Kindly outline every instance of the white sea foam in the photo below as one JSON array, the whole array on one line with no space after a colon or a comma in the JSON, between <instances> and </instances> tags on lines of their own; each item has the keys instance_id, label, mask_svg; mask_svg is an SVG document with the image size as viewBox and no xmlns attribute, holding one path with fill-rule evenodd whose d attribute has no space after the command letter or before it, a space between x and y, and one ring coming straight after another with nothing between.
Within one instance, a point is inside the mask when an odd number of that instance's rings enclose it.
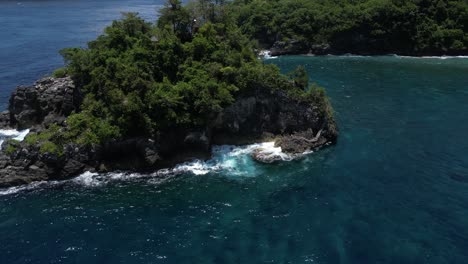
<instances>
[{"instance_id":1,"label":"white sea foam","mask_svg":"<svg viewBox=\"0 0 468 264\"><path fill-rule=\"evenodd\" d=\"M21 131L14 130L10 129L6 130L4 129L0 129L0 151L2 147L3 142L4 144L5 139L13 139L19 141L23 141L25 137L29 134L30 130L28 129Z\"/></svg>"},{"instance_id":2,"label":"white sea foam","mask_svg":"<svg viewBox=\"0 0 468 264\"><path fill-rule=\"evenodd\" d=\"M293 156L283 153L279 147L275 147L273 142L261 143L243 146L236 146L226 145L213 147L212 159L206 161L196 160L180 164L173 168L160 170L153 173L146 174L122 172L106 173L102 173L86 172L72 179L63 181L37 182L27 185L0 190L0 195L9 195L24 191L29 191L54 186L71 184L89 188L100 187L112 182L139 180L143 180L149 183L159 184L164 181L178 175L189 173L198 176L206 175L212 173L221 173L235 177L252 177L258 175L261 169L251 156L252 152L260 152L264 155L287 161L293 160L297 156ZM310 152L304 154L312 153Z\"/></svg>"},{"instance_id":3,"label":"white sea foam","mask_svg":"<svg viewBox=\"0 0 468 264\"><path fill-rule=\"evenodd\" d=\"M71 180L74 183L79 184L85 186L99 186L103 184L103 183L99 178L100 175L98 173L86 172Z\"/></svg>"},{"instance_id":4,"label":"white sea foam","mask_svg":"<svg viewBox=\"0 0 468 264\"><path fill-rule=\"evenodd\" d=\"M404 58L421 59L439 59L443 60L450 59L468 59L468 56L432 56L421 56L417 57L413 56L405 56L393 54L390 56L393 56L399 58Z\"/></svg>"},{"instance_id":5,"label":"white sea foam","mask_svg":"<svg viewBox=\"0 0 468 264\"><path fill-rule=\"evenodd\" d=\"M128 181L143 178L152 178L160 176L158 172L150 174L133 173L125 172L101 173L103 174L92 172L85 172L79 176L68 181L70 183L80 185L86 187L97 187L105 185L112 182L123 181Z\"/></svg>"},{"instance_id":6,"label":"white sea foam","mask_svg":"<svg viewBox=\"0 0 468 264\"><path fill-rule=\"evenodd\" d=\"M290 161L298 157L283 153L280 147L275 147L274 142L266 142L262 143L254 144L243 146L234 146L226 145L213 147L212 159L205 161L198 160L178 165L169 172L174 174L187 173L191 173L195 175L204 175L215 172L225 172L229 175L238 176L255 176L257 167L257 163L251 158L251 154L255 152L260 153L264 156L272 158L277 160Z\"/></svg>"},{"instance_id":7,"label":"white sea foam","mask_svg":"<svg viewBox=\"0 0 468 264\"><path fill-rule=\"evenodd\" d=\"M279 57L275 56L271 56L271 51L267 50L261 50L258 55L259 55L260 58L265 59L275 59Z\"/></svg>"},{"instance_id":8,"label":"white sea foam","mask_svg":"<svg viewBox=\"0 0 468 264\"><path fill-rule=\"evenodd\" d=\"M63 184L66 182L54 181L40 181L38 182L33 182L29 184L25 185L12 187L3 189L0 189L0 196L7 195L15 194L21 192L27 191L31 191L48 187L56 186L57 185Z\"/></svg>"},{"instance_id":9,"label":"white sea foam","mask_svg":"<svg viewBox=\"0 0 468 264\"><path fill-rule=\"evenodd\" d=\"M15 136L13 139L19 141L23 141L28 134L29 134L30 130L29 129L25 129L27 130L19 131Z\"/></svg>"}]
</instances>

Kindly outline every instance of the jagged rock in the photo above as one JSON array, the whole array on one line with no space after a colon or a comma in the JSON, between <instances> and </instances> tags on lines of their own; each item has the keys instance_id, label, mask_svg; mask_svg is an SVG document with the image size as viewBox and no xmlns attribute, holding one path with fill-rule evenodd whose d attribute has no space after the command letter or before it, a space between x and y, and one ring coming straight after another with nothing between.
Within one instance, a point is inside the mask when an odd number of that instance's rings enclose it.
<instances>
[{"instance_id":1,"label":"jagged rock","mask_svg":"<svg viewBox=\"0 0 468 264\"><path fill-rule=\"evenodd\" d=\"M309 53L309 48L307 44L303 42L296 40L291 40L287 41L276 41L270 49L270 56L291 55L305 54Z\"/></svg>"},{"instance_id":2,"label":"jagged rock","mask_svg":"<svg viewBox=\"0 0 468 264\"><path fill-rule=\"evenodd\" d=\"M10 113L7 111L3 112L0 112L0 128L10 128L11 125L10 120Z\"/></svg>"},{"instance_id":3,"label":"jagged rock","mask_svg":"<svg viewBox=\"0 0 468 264\"><path fill-rule=\"evenodd\" d=\"M309 103L293 99L288 96L283 92L279 91L273 92L266 91L247 97L237 99L235 103L224 110L218 117L214 123L213 132L213 140L215 144L235 144L239 142L239 138L248 139L249 142L255 142L260 140L264 140L272 135L289 135L298 131L304 131L310 129L318 132L323 126L323 131L320 136L327 141L333 141L337 138L337 133L334 129L334 123L323 119L323 116L317 107Z\"/></svg>"},{"instance_id":4,"label":"jagged rock","mask_svg":"<svg viewBox=\"0 0 468 264\"><path fill-rule=\"evenodd\" d=\"M319 55L326 55L332 53L332 50L330 45L326 43L322 43L324 44L315 44L311 45L309 52L310 54Z\"/></svg>"},{"instance_id":5,"label":"jagged rock","mask_svg":"<svg viewBox=\"0 0 468 264\"><path fill-rule=\"evenodd\" d=\"M62 123L69 114L78 110L82 100L82 96L80 90L76 88L70 77L60 78L47 77L40 80L30 87L20 86L13 92L9 102L10 121L11 125L21 130L38 125L47 125L53 123Z\"/></svg>"},{"instance_id":6,"label":"jagged rock","mask_svg":"<svg viewBox=\"0 0 468 264\"><path fill-rule=\"evenodd\" d=\"M67 179L87 171L109 171L120 170L147 171L169 166L195 158L203 159L209 157L212 144L230 144L239 145L267 140L275 140L275 146L281 147L286 154L274 153L259 149L252 154L253 159L266 163L289 159L299 153L317 148L336 140L337 134L333 120L329 120L317 106L312 103L292 98L282 91L275 91L258 89L235 99L234 103L215 116L206 127L190 127L176 128L160 132L157 138L132 138L110 142L102 146L81 146L71 143L65 145L62 154L41 153L39 146L29 145L25 143L15 143L14 151L0 152L0 187L5 187L23 184L35 181ZM71 112L78 110L81 102L81 94L69 78L44 78L31 87L19 87L12 95L10 102L10 113L0 113L0 126L6 127L10 123L12 127L21 129L36 125L36 132L51 123L62 123ZM3 146L6 150L11 142L6 142Z\"/></svg>"},{"instance_id":7,"label":"jagged rock","mask_svg":"<svg viewBox=\"0 0 468 264\"><path fill-rule=\"evenodd\" d=\"M260 148L256 149L252 152L251 157L255 160L261 163L270 164L281 161L285 160L285 159L284 155L269 152L264 149Z\"/></svg>"},{"instance_id":8,"label":"jagged rock","mask_svg":"<svg viewBox=\"0 0 468 264\"><path fill-rule=\"evenodd\" d=\"M151 168L161 159L159 155L159 148L157 144L154 140L146 138L131 138L121 141L115 141L107 144L99 151L98 156L94 158L100 161L107 170L127 170L131 169L136 170L140 168Z\"/></svg>"},{"instance_id":9,"label":"jagged rock","mask_svg":"<svg viewBox=\"0 0 468 264\"><path fill-rule=\"evenodd\" d=\"M294 133L290 135L284 135L278 138L278 139L275 143L275 147L281 147L282 151L286 153L296 154L303 153L314 150L323 146L328 142L331 142L327 138L322 136L323 131L322 129L317 132L317 134L314 134L313 129L308 130Z\"/></svg>"},{"instance_id":10,"label":"jagged rock","mask_svg":"<svg viewBox=\"0 0 468 264\"><path fill-rule=\"evenodd\" d=\"M201 132L192 132L188 133L184 140L184 144L191 147L198 148L205 150L209 150L211 146L211 142L205 131Z\"/></svg>"}]
</instances>

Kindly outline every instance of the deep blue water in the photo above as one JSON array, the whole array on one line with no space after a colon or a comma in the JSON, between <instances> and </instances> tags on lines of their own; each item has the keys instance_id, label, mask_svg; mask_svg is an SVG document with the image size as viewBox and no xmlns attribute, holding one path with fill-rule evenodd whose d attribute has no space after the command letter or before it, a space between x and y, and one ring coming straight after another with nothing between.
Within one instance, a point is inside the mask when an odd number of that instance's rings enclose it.
<instances>
[{"instance_id":1,"label":"deep blue water","mask_svg":"<svg viewBox=\"0 0 468 264\"><path fill-rule=\"evenodd\" d=\"M273 165L258 165L242 154L225 157L218 152L216 163L225 165L221 169L198 175L189 173L161 182L150 175L112 175L116 180L83 177L69 182L43 185L17 192L10 190L0 192L0 263L349 263L355 264L378 263L405 263L464 264L468 262L468 59L423 59L392 57L316 57L292 56L269 60L286 72L301 64L305 65L313 80L326 88L335 109L341 134L337 144L301 160ZM91 26L86 36L61 42L57 37L53 44L56 48L79 44L93 37L106 22L89 13L97 3L88 2L75 11L75 19L82 23L62 24L39 12L42 6L31 7L29 15L43 17L42 34L59 35L63 27L72 33L81 30L83 24ZM15 49L6 49L1 42L0 82L10 82L12 87L19 81L29 82L42 73L39 65L21 70L4 65L29 65L44 47L29 48L16 56L11 55ZM132 6L131 1L109 1L99 4L110 20L114 16L111 11ZM20 8L8 2L0 2L0 21L7 15L13 19ZM61 62L51 50L40 63L51 70ZM60 13L65 11L68 2L45 2ZM21 47L22 37L17 36L18 41L7 40ZM4 39L5 30L0 30L0 39ZM34 43L33 31L27 35ZM20 32L26 29L17 23ZM7 28L0 22L0 29Z\"/></svg>"},{"instance_id":2,"label":"deep blue water","mask_svg":"<svg viewBox=\"0 0 468 264\"><path fill-rule=\"evenodd\" d=\"M63 65L63 60L57 51L69 47L84 47L86 43L101 34L104 27L110 24L112 20L120 18L122 12L138 12L141 16L150 21L155 21L157 17L157 10L163 4L164 0L34 0L22 1L0 0L0 111L7 107L7 100L12 90L18 85L28 85L39 78L49 74Z\"/></svg>"}]
</instances>

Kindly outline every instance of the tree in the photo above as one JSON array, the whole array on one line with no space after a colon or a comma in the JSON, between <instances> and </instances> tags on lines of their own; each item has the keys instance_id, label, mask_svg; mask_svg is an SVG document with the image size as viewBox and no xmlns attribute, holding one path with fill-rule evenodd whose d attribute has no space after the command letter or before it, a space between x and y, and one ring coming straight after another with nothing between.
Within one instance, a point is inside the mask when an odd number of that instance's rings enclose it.
<instances>
[{"instance_id":1,"label":"tree","mask_svg":"<svg viewBox=\"0 0 468 264\"><path fill-rule=\"evenodd\" d=\"M184 42L190 40L192 33L192 27L193 19L190 15L186 8L182 6L181 0L168 0L165 5L165 7L160 10L160 16L157 23L159 28L162 29L167 28L165 27L170 26L173 32Z\"/></svg>"},{"instance_id":2,"label":"tree","mask_svg":"<svg viewBox=\"0 0 468 264\"><path fill-rule=\"evenodd\" d=\"M302 90L304 90L304 91L308 88L309 84L309 77L305 68L302 64L295 69L295 70L290 73L289 74L291 78L292 78L295 85L296 86Z\"/></svg>"}]
</instances>

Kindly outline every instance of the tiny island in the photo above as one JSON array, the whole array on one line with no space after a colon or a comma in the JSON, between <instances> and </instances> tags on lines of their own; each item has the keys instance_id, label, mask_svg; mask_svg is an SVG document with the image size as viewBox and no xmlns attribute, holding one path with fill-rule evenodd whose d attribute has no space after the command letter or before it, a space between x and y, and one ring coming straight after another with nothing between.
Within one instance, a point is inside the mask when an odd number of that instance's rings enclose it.
<instances>
[{"instance_id":1,"label":"tiny island","mask_svg":"<svg viewBox=\"0 0 468 264\"><path fill-rule=\"evenodd\" d=\"M55 71L52 76L40 80L30 87L18 87L11 96L8 111L0 114L0 127L31 131L22 142L12 139L4 141L0 155L0 187L19 185L34 181L67 179L87 171L106 172L119 170L144 172L172 166L188 160L210 158L212 145L227 144L238 145L268 141L294 157L336 142L338 132L331 105L323 89L309 80L305 68L300 66L292 72L283 75L275 65L265 64L258 54L279 55L302 54L346 54L373 55L394 54L416 56L467 55L468 48L466 1L258 1L213 1L203 0L191 1L184 5L178 0L169 0L161 10L156 24L146 22L134 13L126 13L121 20L114 21L96 40L89 42L87 48L68 48L60 51L65 61L65 67ZM259 150L251 154L256 161L272 163L276 157L266 156Z\"/></svg>"}]
</instances>

